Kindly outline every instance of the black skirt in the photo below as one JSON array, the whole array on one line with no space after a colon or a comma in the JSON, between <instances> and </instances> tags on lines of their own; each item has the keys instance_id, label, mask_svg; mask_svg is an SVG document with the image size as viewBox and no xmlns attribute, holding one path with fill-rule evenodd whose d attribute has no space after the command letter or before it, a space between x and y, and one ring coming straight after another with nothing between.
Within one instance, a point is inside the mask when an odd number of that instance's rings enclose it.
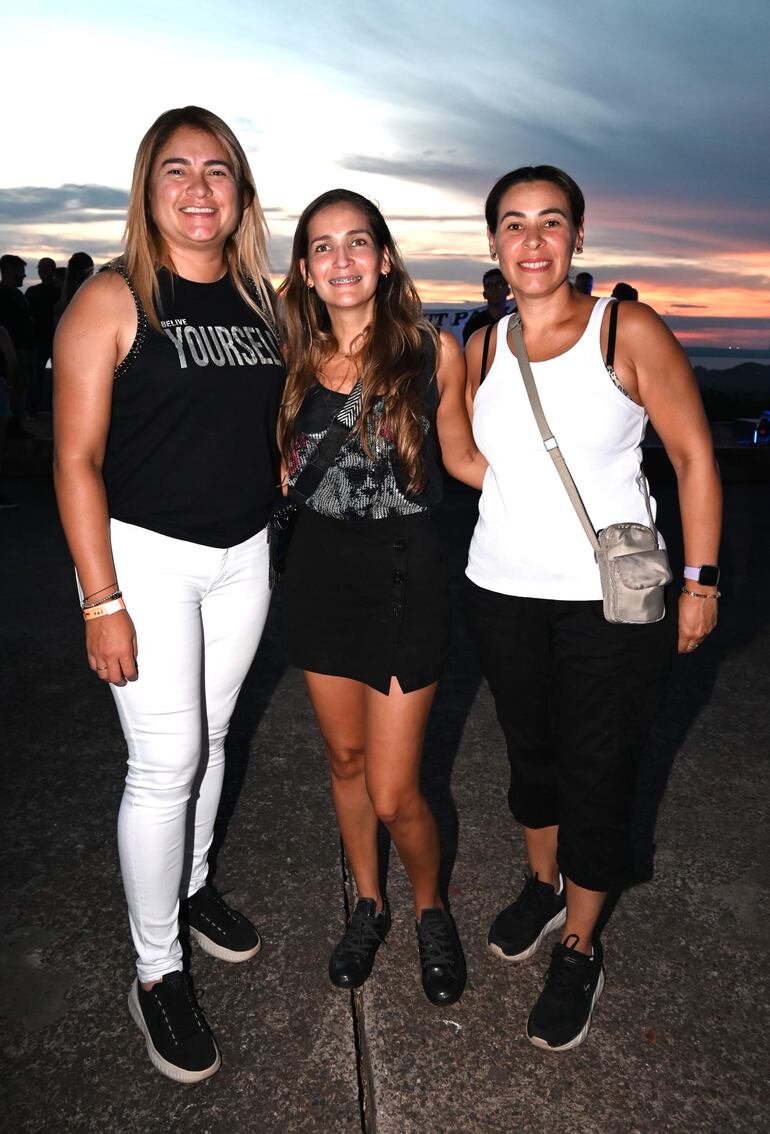
<instances>
[{"instance_id":1,"label":"black skirt","mask_svg":"<svg viewBox=\"0 0 770 1134\"><path fill-rule=\"evenodd\" d=\"M295 528L282 581L282 639L287 660L303 670L358 680L387 695L394 675L403 692L411 692L437 681L449 649L449 591L438 533L428 513L383 519L348 521L331 519L304 507Z\"/></svg>"}]
</instances>

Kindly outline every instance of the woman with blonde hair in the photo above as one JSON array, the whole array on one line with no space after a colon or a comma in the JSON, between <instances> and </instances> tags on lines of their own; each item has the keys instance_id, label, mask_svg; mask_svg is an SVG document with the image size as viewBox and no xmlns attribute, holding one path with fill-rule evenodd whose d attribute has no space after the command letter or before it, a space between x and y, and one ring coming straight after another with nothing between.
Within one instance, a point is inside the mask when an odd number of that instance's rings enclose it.
<instances>
[{"instance_id":1,"label":"woman with blonde hair","mask_svg":"<svg viewBox=\"0 0 770 1134\"><path fill-rule=\"evenodd\" d=\"M196 1082L213 1074L221 1064L219 1050L182 969L179 918L207 953L234 963L255 956L262 942L252 923L225 903L207 878L207 859L222 786L225 738L236 699L259 642L269 603L266 523L278 482L275 429L284 373L267 279L266 226L245 154L229 127L209 110L189 107L164 112L145 135L137 153L127 221L125 253L77 291L62 320L55 342L55 479L61 517L76 569L84 616L88 664L99 679L111 685L128 748L128 771L118 824L119 851L138 972L129 996L130 1013L145 1036L149 1058L162 1073L179 1082Z\"/></svg>"},{"instance_id":2,"label":"woman with blonde hair","mask_svg":"<svg viewBox=\"0 0 770 1134\"><path fill-rule=\"evenodd\" d=\"M448 1005L461 996L467 976L457 931L438 889L439 849L436 824L418 785L424 730L448 644L448 592L439 541L429 513L442 494L440 458L451 474L479 488L486 465L473 443L464 402L465 371L460 349L451 335L436 336L422 316L419 299L379 208L357 193L339 189L324 193L304 210L295 233L289 276L281 287L287 328L287 385L279 424L279 442L288 473L289 498L302 506L290 547L283 585L283 638L289 660L302 669L328 753L334 806L359 897L344 935L330 956L329 975L334 986L353 989L366 981L390 925L390 910L381 889L377 849L377 820L386 824L413 886L423 988L431 1002ZM315 485L308 490L308 471L315 469ZM335 429L340 443L328 448Z\"/></svg>"}]
</instances>

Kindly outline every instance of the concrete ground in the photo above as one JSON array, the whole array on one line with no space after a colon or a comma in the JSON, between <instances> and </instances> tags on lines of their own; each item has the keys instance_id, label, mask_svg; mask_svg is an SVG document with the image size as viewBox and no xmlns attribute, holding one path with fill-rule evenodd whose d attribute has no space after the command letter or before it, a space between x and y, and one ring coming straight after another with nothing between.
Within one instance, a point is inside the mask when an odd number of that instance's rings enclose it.
<instances>
[{"instance_id":1,"label":"concrete ground","mask_svg":"<svg viewBox=\"0 0 770 1134\"><path fill-rule=\"evenodd\" d=\"M1 1128L10 1132L172 1132L188 1124L199 1134L338 1134L359 1131L382 1134L642 1134L722 1134L767 1129L767 849L764 839L770 688L767 587L769 488L755 483L728 484L722 623L709 645L678 662L640 774L636 827L639 883L621 896L603 933L608 982L586 1043L564 1056L543 1054L525 1041L524 1025L547 964L547 949L523 966L503 966L485 948L489 920L519 891L524 863L521 839L506 809L506 759L490 697L469 651L459 609L451 664L440 688L426 744L425 787L440 822L449 892L468 958L469 984L463 1000L446 1010L431 1007L421 992L409 889L395 853L390 856L389 889L395 923L369 982L355 997L333 990L325 974L329 949L341 932L349 890L330 802L324 759L299 675L281 664L273 619L244 689L231 733L216 866L216 882L262 929L266 946L255 960L239 967L216 962L193 947L192 966L199 997L224 1053L221 1073L197 1087L178 1087L152 1070L125 1005L133 962L115 850L115 822L124 764L123 744L109 695L86 670L76 594L47 476L7 478L1 488L21 506L0 513L3 901L0 917L2 1048ZM459 598L464 553L474 518L474 494L453 487L439 517ZM663 531L673 532L675 508L670 485L660 489Z\"/></svg>"}]
</instances>

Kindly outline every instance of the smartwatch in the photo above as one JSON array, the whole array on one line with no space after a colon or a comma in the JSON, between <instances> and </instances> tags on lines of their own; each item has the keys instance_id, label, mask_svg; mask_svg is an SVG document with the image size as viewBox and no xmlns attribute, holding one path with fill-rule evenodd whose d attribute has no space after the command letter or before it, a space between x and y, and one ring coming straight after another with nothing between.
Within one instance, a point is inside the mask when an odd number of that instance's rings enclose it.
<instances>
[{"instance_id":1,"label":"smartwatch","mask_svg":"<svg viewBox=\"0 0 770 1134\"><path fill-rule=\"evenodd\" d=\"M718 586L720 575L720 568L716 565L711 565L705 564L698 567L685 566L684 571L684 577L689 580L694 581L702 585L709 586Z\"/></svg>"}]
</instances>

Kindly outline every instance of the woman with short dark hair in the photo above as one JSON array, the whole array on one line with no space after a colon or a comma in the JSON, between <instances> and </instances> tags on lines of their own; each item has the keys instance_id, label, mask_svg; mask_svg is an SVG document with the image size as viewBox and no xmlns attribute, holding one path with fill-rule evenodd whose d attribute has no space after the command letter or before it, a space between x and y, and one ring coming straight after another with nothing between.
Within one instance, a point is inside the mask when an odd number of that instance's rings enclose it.
<instances>
[{"instance_id":1,"label":"woman with short dark hair","mask_svg":"<svg viewBox=\"0 0 770 1134\"><path fill-rule=\"evenodd\" d=\"M658 315L643 303L622 304L580 293L568 282L572 257L584 251L584 199L572 177L551 165L516 169L496 182L486 203L489 248L512 288L519 314L500 321L491 336L480 331L468 342L469 398L475 440L489 462L467 566L470 625L506 740L511 770L509 806L523 828L530 873L519 897L497 915L489 932L489 947L503 961L518 962L533 956L547 934L561 927L543 992L529 1016L527 1035L534 1045L552 1050L572 1049L585 1038L604 979L601 945L594 932L607 892L623 884L630 872L630 815L637 760L662 693L677 641L680 653L695 650L716 625L721 490L709 430L687 357ZM616 624L605 620L599 569L591 545L550 454L555 438L595 531L620 523L648 526L655 510L641 466L641 443L649 417L662 441L677 475L687 566L678 604L669 593L666 614L659 622ZM551 437L545 443L526 392L519 360L526 366L518 326Z\"/></svg>"}]
</instances>

